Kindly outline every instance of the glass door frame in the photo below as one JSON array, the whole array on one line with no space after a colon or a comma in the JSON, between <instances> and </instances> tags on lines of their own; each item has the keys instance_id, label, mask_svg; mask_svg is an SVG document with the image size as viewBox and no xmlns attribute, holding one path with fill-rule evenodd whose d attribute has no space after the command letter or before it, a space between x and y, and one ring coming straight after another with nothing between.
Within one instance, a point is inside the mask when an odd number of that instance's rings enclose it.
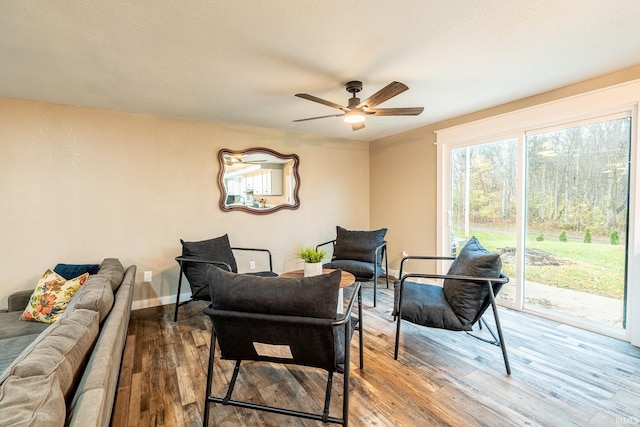
<instances>
[{"instance_id":1,"label":"glass door frame","mask_svg":"<svg viewBox=\"0 0 640 427\"><path fill-rule=\"evenodd\" d=\"M637 170L640 160L638 146L638 105L640 101L640 80L627 83L540 105L437 131L437 237L436 241L438 253L450 254L451 216L450 184L451 150L471 146L510 139L517 139L518 153L516 208L516 278L517 282L515 303L501 301L501 305L563 322L628 341L640 347L640 210L637 192L640 188L640 177ZM625 111L630 112L632 120L629 195L629 227L627 243L627 276L626 329L613 330L605 326L600 327L561 316L548 315L525 309L523 288L526 221L526 172L525 168L526 156L525 133L541 128L578 122ZM437 267L441 273L445 270L447 264L442 263Z\"/></svg>"}]
</instances>

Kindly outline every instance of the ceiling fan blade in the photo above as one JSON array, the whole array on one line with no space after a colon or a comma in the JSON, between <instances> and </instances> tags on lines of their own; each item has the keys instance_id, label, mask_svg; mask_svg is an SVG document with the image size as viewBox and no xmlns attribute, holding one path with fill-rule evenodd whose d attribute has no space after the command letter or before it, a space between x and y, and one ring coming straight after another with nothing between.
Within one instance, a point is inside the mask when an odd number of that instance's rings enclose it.
<instances>
[{"instance_id":1,"label":"ceiling fan blade","mask_svg":"<svg viewBox=\"0 0 640 427\"><path fill-rule=\"evenodd\" d=\"M359 122L361 123L353 123L351 124L353 132L354 131L361 129L365 127L365 123L363 122Z\"/></svg>"},{"instance_id":2,"label":"ceiling fan blade","mask_svg":"<svg viewBox=\"0 0 640 427\"><path fill-rule=\"evenodd\" d=\"M364 107L372 108L401 93L408 90L408 86L402 83L394 81L357 105L356 109Z\"/></svg>"},{"instance_id":3,"label":"ceiling fan blade","mask_svg":"<svg viewBox=\"0 0 640 427\"><path fill-rule=\"evenodd\" d=\"M334 108L339 109L345 112L349 110L347 108L335 103L307 94L296 94L295 96L315 102Z\"/></svg>"},{"instance_id":4,"label":"ceiling fan blade","mask_svg":"<svg viewBox=\"0 0 640 427\"><path fill-rule=\"evenodd\" d=\"M373 115L380 116L401 116L418 115L422 113L424 109L423 107L410 107L408 108L387 108L377 109L373 110Z\"/></svg>"},{"instance_id":5,"label":"ceiling fan blade","mask_svg":"<svg viewBox=\"0 0 640 427\"><path fill-rule=\"evenodd\" d=\"M293 122L297 122L313 120L325 118L334 117L340 117L344 115L342 114L333 114L335 115L330 115L314 117L302 119L299 119L293 120Z\"/></svg>"}]
</instances>

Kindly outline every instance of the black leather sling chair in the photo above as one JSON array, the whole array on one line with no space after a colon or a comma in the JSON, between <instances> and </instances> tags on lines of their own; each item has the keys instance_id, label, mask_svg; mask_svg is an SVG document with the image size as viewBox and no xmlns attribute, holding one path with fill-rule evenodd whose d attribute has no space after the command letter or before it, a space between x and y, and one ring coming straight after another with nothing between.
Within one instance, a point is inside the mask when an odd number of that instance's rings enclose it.
<instances>
[{"instance_id":1,"label":"black leather sling chair","mask_svg":"<svg viewBox=\"0 0 640 427\"><path fill-rule=\"evenodd\" d=\"M350 355L350 342L353 331L351 312L361 284L356 284L344 314L336 315L341 272L337 271L313 277L287 278L258 277L234 274L212 266L206 266L211 295L211 305L203 311L212 319L212 329L208 367L203 425L208 426L211 403L247 408L348 426ZM270 406L266 402L237 400L232 397L242 361L254 361L303 366L322 369L328 373L324 407L322 413ZM225 360L235 361L226 396L212 396L213 374L221 368L214 369L216 342L220 350L220 364ZM342 373L344 377L342 415L338 417L329 414L333 377L335 372Z\"/></svg>"}]
</instances>

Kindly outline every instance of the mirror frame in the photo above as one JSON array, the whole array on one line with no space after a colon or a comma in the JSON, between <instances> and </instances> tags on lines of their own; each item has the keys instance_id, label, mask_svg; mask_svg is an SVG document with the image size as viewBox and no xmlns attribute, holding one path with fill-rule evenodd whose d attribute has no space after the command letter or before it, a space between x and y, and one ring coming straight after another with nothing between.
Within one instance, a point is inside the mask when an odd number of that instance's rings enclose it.
<instances>
[{"instance_id":1,"label":"mirror frame","mask_svg":"<svg viewBox=\"0 0 640 427\"><path fill-rule=\"evenodd\" d=\"M268 148L260 147L253 147L247 149L241 150L221 149L218 153L219 168L218 179L218 184L220 191L220 195L219 206L222 211L242 211L259 215L269 214L284 209L296 210L300 207L299 194L299 189L301 184L299 172L299 157L295 154L291 154L285 155ZM293 189L293 204L282 204L268 208L256 208L245 206L226 205L227 195L227 191L224 183L225 169L225 163L224 159L225 155L237 156L247 154L255 154L261 153L273 156L283 160L293 160L293 172L296 183Z\"/></svg>"}]
</instances>

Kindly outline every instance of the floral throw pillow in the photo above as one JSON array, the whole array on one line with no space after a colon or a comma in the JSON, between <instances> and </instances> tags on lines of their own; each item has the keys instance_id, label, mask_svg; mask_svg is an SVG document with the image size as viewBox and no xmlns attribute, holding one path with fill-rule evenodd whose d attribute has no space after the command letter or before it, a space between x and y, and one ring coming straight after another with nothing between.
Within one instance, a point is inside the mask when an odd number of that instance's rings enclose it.
<instances>
[{"instance_id":1,"label":"floral throw pillow","mask_svg":"<svg viewBox=\"0 0 640 427\"><path fill-rule=\"evenodd\" d=\"M57 319L64 311L68 305L70 300L77 291L86 281L90 273L85 273L68 281L48 268L38 283L38 284L30 298L29 303L20 317L21 320L42 322L47 323L54 323Z\"/></svg>"}]
</instances>

